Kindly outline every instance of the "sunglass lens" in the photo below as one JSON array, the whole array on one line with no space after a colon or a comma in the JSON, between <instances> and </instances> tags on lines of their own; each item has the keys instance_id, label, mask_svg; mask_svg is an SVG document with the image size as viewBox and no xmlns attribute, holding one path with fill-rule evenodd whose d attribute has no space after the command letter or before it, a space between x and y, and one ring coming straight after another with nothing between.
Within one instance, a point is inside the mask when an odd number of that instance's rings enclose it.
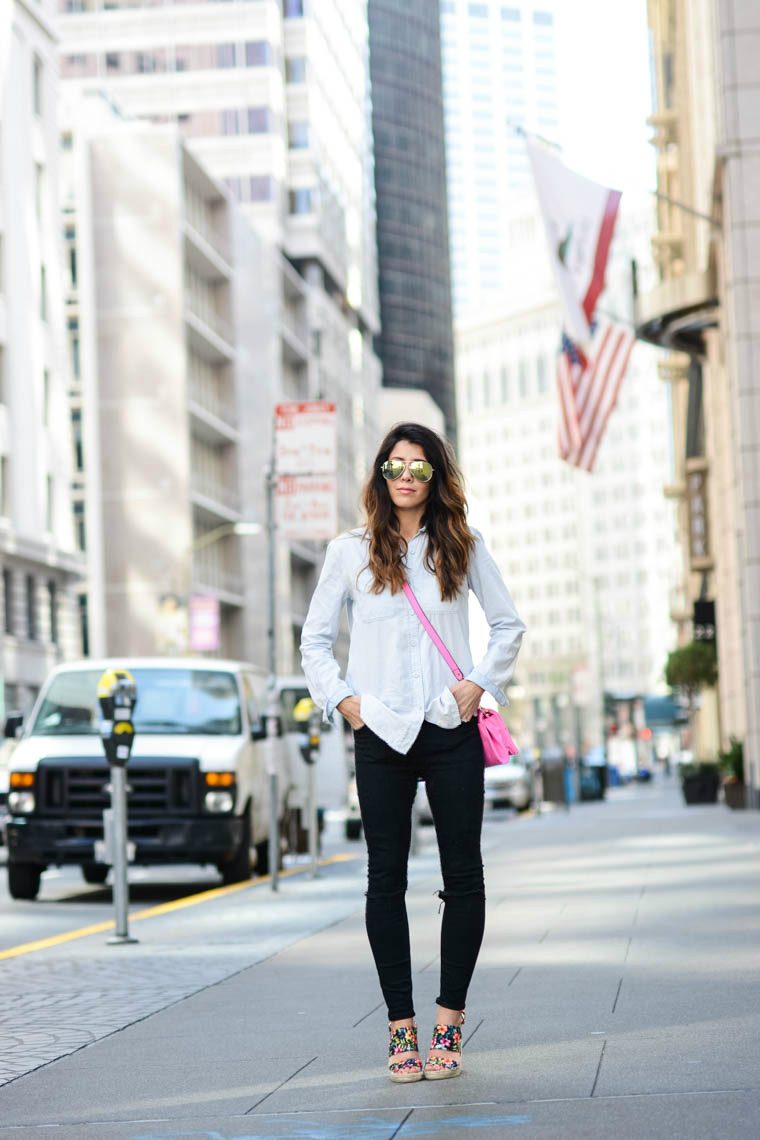
<instances>
[{"instance_id":1,"label":"sunglass lens","mask_svg":"<svg viewBox=\"0 0 760 1140\"><path fill-rule=\"evenodd\" d=\"M398 460L386 460L381 467L381 475L387 480L396 480L403 474L404 468L404 464Z\"/></svg>"},{"instance_id":2,"label":"sunglass lens","mask_svg":"<svg viewBox=\"0 0 760 1140\"><path fill-rule=\"evenodd\" d=\"M424 482L428 482L432 477L433 469L430 463L426 461L415 461L410 466L411 473L416 480Z\"/></svg>"}]
</instances>

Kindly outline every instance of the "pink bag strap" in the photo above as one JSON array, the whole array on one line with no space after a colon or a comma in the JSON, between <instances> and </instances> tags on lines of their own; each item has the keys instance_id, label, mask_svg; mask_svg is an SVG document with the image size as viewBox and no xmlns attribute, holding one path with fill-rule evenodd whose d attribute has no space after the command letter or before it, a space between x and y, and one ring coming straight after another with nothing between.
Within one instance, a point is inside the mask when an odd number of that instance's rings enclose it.
<instances>
[{"instance_id":1,"label":"pink bag strap","mask_svg":"<svg viewBox=\"0 0 760 1140\"><path fill-rule=\"evenodd\" d=\"M408 582L403 585L403 590L420 621L436 647L459 681L464 679L462 672L459 668L438 634L423 611L411 587Z\"/></svg>"}]
</instances>

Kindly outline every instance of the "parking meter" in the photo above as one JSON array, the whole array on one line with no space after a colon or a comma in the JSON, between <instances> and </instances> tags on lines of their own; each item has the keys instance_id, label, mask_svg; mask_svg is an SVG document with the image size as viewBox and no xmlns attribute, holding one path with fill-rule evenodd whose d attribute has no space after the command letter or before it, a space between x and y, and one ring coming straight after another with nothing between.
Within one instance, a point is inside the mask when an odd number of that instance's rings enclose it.
<instances>
[{"instance_id":1,"label":"parking meter","mask_svg":"<svg viewBox=\"0 0 760 1140\"><path fill-rule=\"evenodd\" d=\"M109 944L121 944L137 942L128 934L128 892L127 865L128 861L126 768L134 740L133 714L137 699L136 685L132 676L126 669L113 668L105 671L99 680L97 692L102 714L100 733L111 774L110 782L111 808L104 810L104 861L113 867L113 892L115 911L115 935L108 940Z\"/></svg>"},{"instance_id":2,"label":"parking meter","mask_svg":"<svg viewBox=\"0 0 760 1140\"><path fill-rule=\"evenodd\" d=\"M107 669L99 680L97 692L102 714L100 729L101 737L109 766L126 768L131 751L134 737L133 712L137 699L136 686L130 673L124 669Z\"/></svg>"}]
</instances>

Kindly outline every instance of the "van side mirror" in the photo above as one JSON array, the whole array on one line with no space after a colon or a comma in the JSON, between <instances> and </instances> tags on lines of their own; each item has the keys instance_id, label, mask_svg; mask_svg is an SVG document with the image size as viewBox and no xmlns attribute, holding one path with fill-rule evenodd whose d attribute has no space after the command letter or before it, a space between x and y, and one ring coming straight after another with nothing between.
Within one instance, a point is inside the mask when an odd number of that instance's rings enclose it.
<instances>
[{"instance_id":1,"label":"van side mirror","mask_svg":"<svg viewBox=\"0 0 760 1140\"><path fill-rule=\"evenodd\" d=\"M4 737L7 739L14 739L18 736L23 725L24 718L22 713L12 713L6 718L4 729Z\"/></svg>"},{"instance_id":2,"label":"van side mirror","mask_svg":"<svg viewBox=\"0 0 760 1140\"><path fill-rule=\"evenodd\" d=\"M265 721L259 720L252 724L250 731L251 739L255 741L266 739L267 734Z\"/></svg>"}]
</instances>

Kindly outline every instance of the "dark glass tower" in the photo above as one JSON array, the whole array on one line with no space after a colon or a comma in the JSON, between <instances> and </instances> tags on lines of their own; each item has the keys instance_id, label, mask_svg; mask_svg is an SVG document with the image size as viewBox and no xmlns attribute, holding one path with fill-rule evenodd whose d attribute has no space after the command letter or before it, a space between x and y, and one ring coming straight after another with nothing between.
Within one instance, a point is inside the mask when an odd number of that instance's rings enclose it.
<instances>
[{"instance_id":1,"label":"dark glass tower","mask_svg":"<svg viewBox=\"0 0 760 1140\"><path fill-rule=\"evenodd\" d=\"M382 360L385 386L426 389L443 411L450 440L456 442L456 422L440 35L438 0L369 0L370 66L372 93L381 332L377 348Z\"/></svg>"}]
</instances>

